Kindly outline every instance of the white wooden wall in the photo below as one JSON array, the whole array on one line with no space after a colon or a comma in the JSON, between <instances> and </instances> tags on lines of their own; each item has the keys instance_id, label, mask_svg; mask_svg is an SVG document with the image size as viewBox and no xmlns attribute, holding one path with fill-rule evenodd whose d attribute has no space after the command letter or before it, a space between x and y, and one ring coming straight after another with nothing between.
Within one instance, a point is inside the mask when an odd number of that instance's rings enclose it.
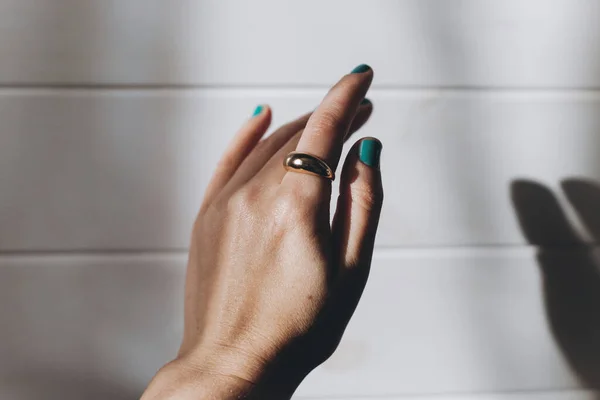
<instances>
[{"instance_id":1,"label":"white wooden wall","mask_svg":"<svg viewBox=\"0 0 600 400\"><path fill-rule=\"evenodd\" d=\"M578 245L585 243L592 249L600 232L600 88L600 2L589 0L314 0L294 1L262 0L0 0L0 399L136 399L157 368L175 354L182 328L182 288L186 248L191 225L213 166L232 134L259 102L273 106L276 126L314 107L332 82L361 62L369 63L377 73L370 96L377 110L360 134L378 136L384 143L382 166L387 197L369 286L337 354L312 374L298 392L298 398L353 400L426 398L445 400L596 400L591 386L600 387L600 278L596 273L596 253Z\"/></svg>"}]
</instances>

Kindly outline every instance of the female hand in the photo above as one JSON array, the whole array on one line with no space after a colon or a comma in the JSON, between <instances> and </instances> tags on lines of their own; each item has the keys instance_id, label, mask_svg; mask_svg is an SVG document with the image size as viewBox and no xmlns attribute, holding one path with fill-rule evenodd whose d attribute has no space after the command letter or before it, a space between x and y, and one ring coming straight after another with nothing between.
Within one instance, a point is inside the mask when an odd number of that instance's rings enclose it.
<instances>
[{"instance_id":1,"label":"female hand","mask_svg":"<svg viewBox=\"0 0 600 400\"><path fill-rule=\"evenodd\" d=\"M223 157L208 188L193 230L185 290L185 327L183 341L177 358L158 372L142 399L236 399L241 398L288 399L305 376L333 353L358 302L367 281L383 196L379 166L380 142L372 138L364 139L354 145L345 161L340 180L340 194L334 219L330 225L331 181L322 177L288 171L281 165L287 154L294 150L312 154L322 159L335 171L347 136L366 122L372 110L372 104L364 98L374 76L371 69L363 64L337 82L314 112L284 126L266 139L260 140L270 125L271 111L266 106L242 127Z\"/></svg>"}]
</instances>

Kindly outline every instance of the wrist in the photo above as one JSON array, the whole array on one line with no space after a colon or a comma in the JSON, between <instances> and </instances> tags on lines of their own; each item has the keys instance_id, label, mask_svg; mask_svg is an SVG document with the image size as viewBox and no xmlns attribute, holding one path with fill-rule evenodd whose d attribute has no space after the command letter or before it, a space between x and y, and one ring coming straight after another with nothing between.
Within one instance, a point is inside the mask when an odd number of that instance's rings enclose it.
<instances>
[{"instance_id":1,"label":"wrist","mask_svg":"<svg viewBox=\"0 0 600 400\"><path fill-rule=\"evenodd\" d=\"M271 363L259 362L253 357L241 356L232 352L220 350L209 355L183 356L164 366L155 376L141 400L195 400L199 399L240 400L266 399L281 400L289 400L305 376L305 373L301 373L292 365L284 365L281 359Z\"/></svg>"},{"instance_id":2,"label":"wrist","mask_svg":"<svg viewBox=\"0 0 600 400\"><path fill-rule=\"evenodd\" d=\"M199 399L216 400L230 400L249 399L255 384L238 377L225 375L197 368L186 361L179 359L166 365L157 373L144 393L141 400L195 400Z\"/></svg>"}]
</instances>

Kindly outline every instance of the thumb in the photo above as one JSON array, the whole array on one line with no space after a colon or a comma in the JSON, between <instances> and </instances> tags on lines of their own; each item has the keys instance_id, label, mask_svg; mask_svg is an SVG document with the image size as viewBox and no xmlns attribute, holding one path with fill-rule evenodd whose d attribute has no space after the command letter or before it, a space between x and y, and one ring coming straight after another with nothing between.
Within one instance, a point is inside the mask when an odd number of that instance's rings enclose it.
<instances>
[{"instance_id":1,"label":"thumb","mask_svg":"<svg viewBox=\"0 0 600 400\"><path fill-rule=\"evenodd\" d=\"M361 293L367 278L373 252L375 238L383 200L383 191L379 163L382 145L378 139L367 137L354 144L347 157L344 164L341 177L340 190L337 207L332 226L332 231L335 249L339 267L338 271L339 279L345 280L347 275L361 277L359 284Z\"/></svg>"},{"instance_id":2,"label":"thumb","mask_svg":"<svg viewBox=\"0 0 600 400\"><path fill-rule=\"evenodd\" d=\"M332 225L333 253L335 269L332 273L332 291L320 321L323 325L323 330L330 332L326 340L320 339L327 356L331 355L339 343L347 325L357 306L368 278L376 233L383 199L383 193L379 163L382 146L381 142L374 138L364 138L353 145L345 161L340 178L340 192Z\"/></svg>"}]
</instances>

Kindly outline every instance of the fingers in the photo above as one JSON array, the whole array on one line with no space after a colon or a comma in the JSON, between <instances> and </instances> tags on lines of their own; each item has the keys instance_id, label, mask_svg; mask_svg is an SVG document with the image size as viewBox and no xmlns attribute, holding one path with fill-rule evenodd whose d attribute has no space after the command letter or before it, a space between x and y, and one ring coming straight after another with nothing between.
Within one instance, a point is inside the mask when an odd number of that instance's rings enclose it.
<instances>
[{"instance_id":1,"label":"fingers","mask_svg":"<svg viewBox=\"0 0 600 400\"><path fill-rule=\"evenodd\" d=\"M598 213L598 206L600 203L600 186L596 183L590 180L581 178L572 178L561 181L561 186L567 198L576 212L580 220L584 225L591 236L591 239L595 242L600 239L600 213Z\"/></svg>"},{"instance_id":2,"label":"fingers","mask_svg":"<svg viewBox=\"0 0 600 400\"><path fill-rule=\"evenodd\" d=\"M550 246L570 244L576 244L580 242L578 235L569 222L568 218L553 192L545 186L535 181L519 179L514 181L511 185L511 196L518 220L524 235L530 244L540 246Z\"/></svg>"},{"instance_id":3,"label":"fingers","mask_svg":"<svg viewBox=\"0 0 600 400\"><path fill-rule=\"evenodd\" d=\"M336 212L333 222L332 229L334 244L338 257L340 268L339 274L343 275L349 271L360 269L366 274L370 265L379 218L383 200L383 191L379 166L379 162L382 146L380 141L374 138L364 138L354 145L345 161L341 176L340 189Z\"/></svg>"},{"instance_id":4,"label":"fingers","mask_svg":"<svg viewBox=\"0 0 600 400\"><path fill-rule=\"evenodd\" d=\"M342 149L343 141L350 127L360 103L364 98L373 78L372 69L365 65L355 68L352 72L341 79L329 92L310 118L295 150L312 154L324 160L334 170L336 169ZM325 179L308 175L291 172L284 177L282 184L297 185L307 185L306 188L319 188Z\"/></svg>"},{"instance_id":5,"label":"fingers","mask_svg":"<svg viewBox=\"0 0 600 400\"><path fill-rule=\"evenodd\" d=\"M336 304L335 309L343 326L349 320L360 299L368 278L374 246L375 238L383 200L383 191L379 166L379 160L382 147L380 140L372 138L364 138L353 146L347 157L341 174L340 191L337 207L332 226L332 231L335 256L339 270L332 272L335 284L333 297Z\"/></svg>"},{"instance_id":6,"label":"fingers","mask_svg":"<svg viewBox=\"0 0 600 400\"><path fill-rule=\"evenodd\" d=\"M272 114L270 108L266 106L259 105L255 110L254 115L245 123L232 140L218 164L211 180L206 190L204 199L202 209L212 202L214 198L227 183L234 174L240 165L256 145L260 139L266 132L271 122Z\"/></svg>"},{"instance_id":7,"label":"fingers","mask_svg":"<svg viewBox=\"0 0 600 400\"><path fill-rule=\"evenodd\" d=\"M241 186L258 173L263 166L271 159L276 152L280 149L293 137L303 130L308 120L312 113L308 113L289 123L285 124L267 138L263 139L247 157L242 163L235 174L230 180L223 192L227 193Z\"/></svg>"},{"instance_id":8,"label":"fingers","mask_svg":"<svg viewBox=\"0 0 600 400\"><path fill-rule=\"evenodd\" d=\"M262 171L259 179L267 179L281 184L281 182L287 171L282 166L283 161L287 154L296 149L299 141L304 131L299 131L273 155ZM373 110L373 105L370 100L364 99L359 108L353 121L349 131L345 137L344 142L355 132L359 130L369 119Z\"/></svg>"}]
</instances>

